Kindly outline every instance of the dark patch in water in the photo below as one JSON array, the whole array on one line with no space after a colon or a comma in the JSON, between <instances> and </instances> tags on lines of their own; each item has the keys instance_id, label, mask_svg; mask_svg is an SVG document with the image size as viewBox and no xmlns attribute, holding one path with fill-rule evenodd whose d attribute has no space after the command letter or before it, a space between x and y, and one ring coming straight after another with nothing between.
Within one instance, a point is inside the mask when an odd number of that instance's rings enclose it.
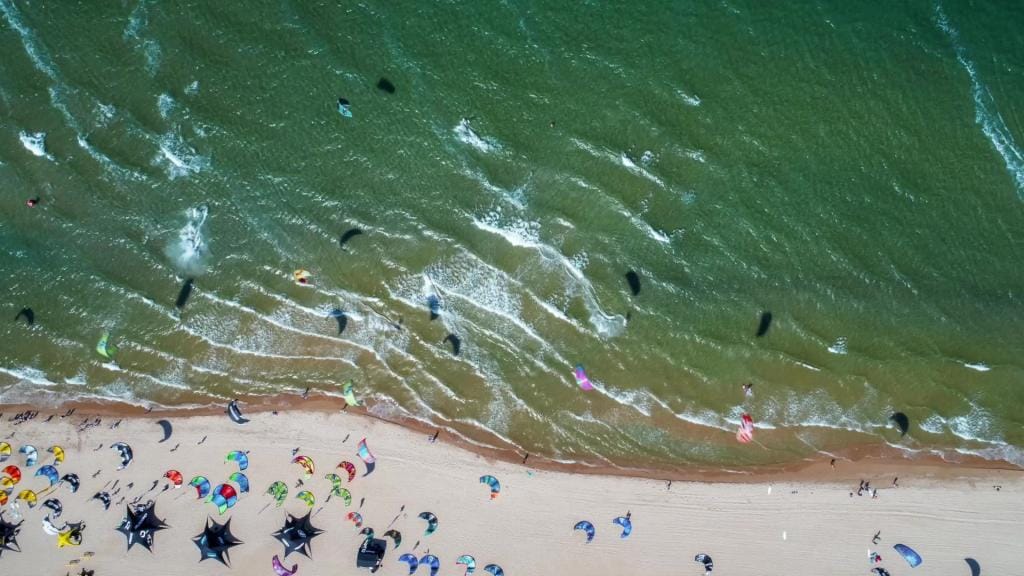
<instances>
[{"instance_id":1,"label":"dark patch in water","mask_svg":"<svg viewBox=\"0 0 1024 576\"><path fill-rule=\"evenodd\" d=\"M759 326L756 335L757 337L761 337L765 335L768 331L770 327L772 320L772 314L769 310L762 313Z\"/></svg>"}]
</instances>

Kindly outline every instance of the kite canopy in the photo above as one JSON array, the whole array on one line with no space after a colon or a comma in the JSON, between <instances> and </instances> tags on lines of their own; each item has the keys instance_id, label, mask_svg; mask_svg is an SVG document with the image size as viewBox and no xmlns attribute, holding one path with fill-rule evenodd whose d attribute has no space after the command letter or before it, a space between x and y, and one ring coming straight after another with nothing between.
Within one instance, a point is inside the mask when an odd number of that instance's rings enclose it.
<instances>
[{"instance_id":1,"label":"kite canopy","mask_svg":"<svg viewBox=\"0 0 1024 576\"><path fill-rule=\"evenodd\" d=\"M393 541L395 550L400 547L402 540L402 536L400 532L396 530L392 529L387 531L382 535L385 537L390 537Z\"/></svg>"},{"instance_id":2,"label":"kite canopy","mask_svg":"<svg viewBox=\"0 0 1024 576\"><path fill-rule=\"evenodd\" d=\"M582 390L589 391L594 389L594 388L587 375L582 364L576 366L574 373L578 385Z\"/></svg>"},{"instance_id":3,"label":"kite canopy","mask_svg":"<svg viewBox=\"0 0 1024 576\"><path fill-rule=\"evenodd\" d=\"M77 474L70 473L65 475L60 479L59 483L63 484L64 483L68 484L72 493L76 493L78 491L80 484L79 478Z\"/></svg>"},{"instance_id":4,"label":"kite canopy","mask_svg":"<svg viewBox=\"0 0 1024 576\"><path fill-rule=\"evenodd\" d=\"M591 522L583 520L575 524L573 530L580 530L584 531L587 537L586 543L590 543L593 539L595 535L596 531L594 526Z\"/></svg>"},{"instance_id":5,"label":"kite canopy","mask_svg":"<svg viewBox=\"0 0 1024 576\"><path fill-rule=\"evenodd\" d=\"M246 475L240 472L235 472L229 476L229 481L235 483L239 488L239 493L248 493L250 489L250 484L248 479Z\"/></svg>"},{"instance_id":6,"label":"kite canopy","mask_svg":"<svg viewBox=\"0 0 1024 576\"><path fill-rule=\"evenodd\" d=\"M21 469L14 465L7 465L1 472L10 478L12 482L11 485L17 484L21 480L22 476Z\"/></svg>"},{"instance_id":7,"label":"kite canopy","mask_svg":"<svg viewBox=\"0 0 1024 576\"><path fill-rule=\"evenodd\" d=\"M425 565L430 567L430 576L436 576L440 566L440 561L436 556L428 554L419 559L419 565Z\"/></svg>"},{"instance_id":8,"label":"kite canopy","mask_svg":"<svg viewBox=\"0 0 1024 576\"><path fill-rule=\"evenodd\" d=\"M361 514L357 512L351 512L347 514L346 518L352 522L357 528L362 526L363 518Z\"/></svg>"},{"instance_id":9,"label":"kite canopy","mask_svg":"<svg viewBox=\"0 0 1024 576\"><path fill-rule=\"evenodd\" d=\"M305 516L298 518L289 514L283 527L272 535L285 546L285 559L291 552L298 552L310 558L312 539L323 532L311 524L310 519L311 513L307 512Z\"/></svg>"},{"instance_id":10,"label":"kite canopy","mask_svg":"<svg viewBox=\"0 0 1024 576\"><path fill-rule=\"evenodd\" d=\"M50 447L47 451L54 455L54 464L58 465L64 462L65 458L65 451L61 446L55 445Z\"/></svg>"},{"instance_id":11,"label":"kite canopy","mask_svg":"<svg viewBox=\"0 0 1024 576\"><path fill-rule=\"evenodd\" d=\"M230 519L222 525L208 517L204 531L192 539L201 553L200 562L209 559L217 560L226 566L230 566L229 549L242 543L230 531Z\"/></svg>"},{"instance_id":12,"label":"kite canopy","mask_svg":"<svg viewBox=\"0 0 1024 576\"><path fill-rule=\"evenodd\" d=\"M495 477L488 475L484 475L479 478L479 483L488 485L490 488L491 496L490 494L491 499L495 499L500 494L501 488L500 483Z\"/></svg>"},{"instance_id":13,"label":"kite canopy","mask_svg":"<svg viewBox=\"0 0 1024 576\"><path fill-rule=\"evenodd\" d=\"M367 470L363 477L367 476L373 472L375 468L375 458L369 450L364 437L358 444L357 454L364 462L366 464Z\"/></svg>"},{"instance_id":14,"label":"kite canopy","mask_svg":"<svg viewBox=\"0 0 1024 576\"><path fill-rule=\"evenodd\" d=\"M210 494L211 486L209 481L206 477L199 475L201 476L196 476L190 481L189 485L197 489L197 498L201 499L206 497Z\"/></svg>"},{"instance_id":15,"label":"kite canopy","mask_svg":"<svg viewBox=\"0 0 1024 576\"><path fill-rule=\"evenodd\" d=\"M315 504L315 497L309 490L304 490L296 494L295 498L300 500L304 502L308 507L312 508Z\"/></svg>"},{"instance_id":16,"label":"kite canopy","mask_svg":"<svg viewBox=\"0 0 1024 576\"><path fill-rule=\"evenodd\" d=\"M236 504L238 500L238 495L236 490L229 484L220 484L213 490L207 500L215 505L218 509L219 514L221 515Z\"/></svg>"},{"instance_id":17,"label":"kite canopy","mask_svg":"<svg viewBox=\"0 0 1024 576\"><path fill-rule=\"evenodd\" d=\"M227 410L229 417L233 422L237 424L242 425L249 422L249 420L243 417L239 407L237 401L233 400L229 404Z\"/></svg>"},{"instance_id":18,"label":"kite canopy","mask_svg":"<svg viewBox=\"0 0 1024 576\"><path fill-rule=\"evenodd\" d=\"M363 541L357 553L356 567L370 568L372 572L376 572L381 566L386 549L387 544L384 540L376 539L369 537Z\"/></svg>"},{"instance_id":19,"label":"kite canopy","mask_svg":"<svg viewBox=\"0 0 1024 576\"><path fill-rule=\"evenodd\" d=\"M109 493L102 491L95 494L91 499L95 499L100 501L104 507L105 510L109 508L111 502Z\"/></svg>"},{"instance_id":20,"label":"kite canopy","mask_svg":"<svg viewBox=\"0 0 1024 576\"><path fill-rule=\"evenodd\" d=\"M698 554L694 557L694 561L702 563L704 566L706 575L711 573L713 570L713 560L709 555L701 553L702 554Z\"/></svg>"},{"instance_id":21,"label":"kite canopy","mask_svg":"<svg viewBox=\"0 0 1024 576\"><path fill-rule=\"evenodd\" d=\"M641 285L640 278L637 272L630 270L625 274L625 278L633 296L637 296L641 290Z\"/></svg>"},{"instance_id":22,"label":"kite canopy","mask_svg":"<svg viewBox=\"0 0 1024 576\"><path fill-rule=\"evenodd\" d=\"M358 533L361 535L366 536L367 539L373 539L375 535L375 530L371 527L365 527Z\"/></svg>"},{"instance_id":23,"label":"kite canopy","mask_svg":"<svg viewBox=\"0 0 1024 576\"><path fill-rule=\"evenodd\" d=\"M19 449L19 453L25 455L26 459L25 466L30 467L34 466L37 461L38 457L37 451L35 447L31 445L22 445Z\"/></svg>"},{"instance_id":24,"label":"kite canopy","mask_svg":"<svg viewBox=\"0 0 1024 576\"><path fill-rule=\"evenodd\" d=\"M625 516L621 516L616 518L612 520L612 523L620 526L624 529L620 535L620 538L625 539L631 534L632 528L631 520Z\"/></svg>"},{"instance_id":25,"label":"kite canopy","mask_svg":"<svg viewBox=\"0 0 1024 576\"><path fill-rule=\"evenodd\" d=\"M741 423L736 435L737 440L742 443L748 443L752 441L754 428L752 417L749 414L745 413L741 415Z\"/></svg>"},{"instance_id":26,"label":"kite canopy","mask_svg":"<svg viewBox=\"0 0 1024 576\"><path fill-rule=\"evenodd\" d=\"M0 513L0 557L2 557L4 551L21 552L20 546L18 544L16 539L23 521L15 523L9 523L3 519L2 513Z\"/></svg>"},{"instance_id":27,"label":"kite canopy","mask_svg":"<svg viewBox=\"0 0 1024 576\"><path fill-rule=\"evenodd\" d=\"M288 487L283 481L274 481L269 487L265 493L270 495L274 498L277 508L281 506L287 497L288 491Z\"/></svg>"},{"instance_id":28,"label":"kite canopy","mask_svg":"<svg viewBox=\"0 0 1024 576\"><path fill-rule=\"evenodd\" d=\"M876 567L871 570L871 574L875 574L878 576L891 576L889 572L885 569L880 567Z\"/></svg>"},{"instance_id":29,"label":"kite canopy","mask_svg":"<svg viewBox=\"0 0 1024 576\"><path fill-rule=\"evenodd\" d=\"M126 513L121 523L116 529L127 537L127 547L129 551L137 542L151 552L155 533L167 527L165 523L155 515L155 502L149 501L143 504L133 505L129 504L126 508Z\"/></svg>"},{"instance_id":30,"label":"kite canopy","mask_svg":"<svg viewBox=\"0 0 1024 576\"><path fill-rule=\"evenodd\" d=\"M104 331L96 346L97 353L108 360L113 360L117 351L117 346L110 342L110 335L109 331Z\"/></svg>"},{"instance_id":31,"label":"kite canopy","mask_svg":"<svg viewBox=\"0 0 1024 576\"><path fill-rule=\"evenodd\" d=\"M300 285L308 285L312 276L312 275L309 271L302 269L298 269L293 272L293 277L295 282Z\"/></svg>"},{"instance_id":32,"label":"kite canopy","mask_svg":"<svg viewBox=\"0 0 1024 576\"><path fill-rule=\"evenodd\" d=\"M272 567L276 575L277 576L293 576L298 570L298 565L296 564L290 569L285 568L276 554L272 558Z\"/></svg>"},{"instance_id":33,"label":"kite canopy","mask_svg":"<svg viewBox=\"0 0 1024 576\"><path fill-rule=\"evenodd\" d=\"M484 567L484 571L488 572L494 576L504 576L504 572L502 568L495 564L489 564Z\"/></svg>"},{"instance_id":34,"label":"kite canopy","mask_svg":"<svg viewBox=\"0 0 1024 576\"><path fill-rule=\"evenodd\" d=\"M436 515L431 512L421 512L418 517L427 521L427 527L424 533L424 536L428 536L435 532L438 526L438 519Z\"/></svg>"},{"instance_id":35,"label":"kite canopy","mask_svg":"<svg viewBox=\"0 0 1024 576\"><path fill-rule=\"evenodd\" d=\"M245 471L248 467L249 461L246 453L240 450L236 450L229 453L225 458L225 462L229 461L233 461L237 463L240 471Z\"/></svg>"},{"instance_id":36,"label":"kite canopy","mask_svg":"<svg viewBox=\"0 0 1024 576\"><path fill-rule=\"evenodd\" d=\"M456 563L458 565L466 565L465 574L467 575L471 574L475 571L476 567L476 562L473 556L469 555L462 555L457 558Z\"/></svg>"},{"instance_id":37,"label":"kite canopy","mask_svg":"<svg viewBox=\"0 0 1024 576\"><path fill-rule=\"evenodd\" d=\"M59 481L60 475L56 468L52 465L44 465L38 469L34 475L36 477L42 476L46 477L51 487Z\"/></svg>"},{"instance_id":38,"label":"kite canopy","mask_svg":"<svg viewBox=\"0 0 1024 576\"><path fill-rule=\"evenodd\" d=\"M352 406L358 406L359 404L355 396L353 389L353 384L352 380L347 380L342 386L342 395L347 405Z\"/></svg>"},{"instance_id":39,"label":"kite canopy","mask_svg":"<svg viewBox=\"0 0 1024 576\"><path fill-rule=\"evenodd\" d=\"M305 472L305 476L307 479L311 477L315 471L315 465L313 459L304 455L300 455L293 458L292 463L301 465Z\"/></svg>"},{"instance_id":40,"label":"kite canopy","mask_svg":"<svg viewBox=\"0 0 1024 576\"><path fill-rule=\"evenodd\" d=\"M409 567L409 576L415 573L418 566L418 559L412 554L407 553L402 555L397 559L401 562L406 562Z\"/></svg>"},{"instance_id":41,"label":"kite canopy","mask_svg":"<svg viewBox=\"0 0 1024 576\"><path fill-rule=\"evenodd\" d=\"M895 544L894 548L907 562L912 568L920 565L923 561L920 555L915 551L909 547L903 544Z\"/></svg>"},{"instance_id":42,"label":"kite canopy","mask_svg":"<svg viewBox=\"0 0 1024 576\"><path fill-rule=\"evenodd\" d=\"M59 518L62 514L63 506L60 500L55 498L49 498L43 502L43 507L44 507L52 511L54 518Z\"/></svg>"},{"instance_id":43,"label":"kite canopy","mask_svg":"<svg viewBox=\"0 0 1024 576\"><path fill-rule=\"evenodd\" d=\"M331 495L337 496L341 496L342 485L342 481L341 477L336 474L332 473L328 473L323 477L327 480L331 482Z\"/></svg>"},{"instance_id":44,"label":"kite canopy","mask_svg":"<svg viewBox=\"0 0 1024 576\"><path fill-rule=\"evenodd\" d=\"M83 540L83 534L85 527L85 522L79 522L77 523L68 523L63 531L59 532L57 542L57 547L62 548L68 546L80 546Z\"/></svg>"},{"instance_id":45,"label":"kite canopy","mask_svg":"<svg viewBox=\"0 0 1024 576\"><path fill-rule=\"evenodd\" d=\"M121 458L121 464L118 468L118 470L126 468L133 460L133 450L127 443L121 442L117 442L110 447L118 451Z\"/></svg>"},{"instance_id":46,"label":"kite canopy","mask_svg":"<svg viewBox=\"0 0 1024 576\"><path fill-rule=\"evenodd\" d=\"M163 477L169 479L176 489L183 484L183 476L179 471L175 470L168 470Z\"/></svg>"},{"instance_id":47,"label":"kite canopy","mask_svg":"<svg viewBox=\"0 0 1024 576\"><path fill-rule=\"evenodd\" d=\"M889 418L889 420L895 423L901 434L901 436L905 436L909 428L909 419L903 412L897 412L892 414Z\"/></svg>"},{"instance_id":48,"label":"kite canopy","mask_svg":"<svg viewBox=\"0 0 1024 576\"><path fill-rule=\"evenodd\" d=\"M11 456L12 450L11 445L6 442L0 442L0 463L4 462Z\"/></svg>"},{"instance_id":49,"label":"kite canopy","mask_svg":"<svg viewBox=\"0 0 1024 576\"><path fill-rule=\"evenodd\" d=\"M356 476L356 468L351 462L343 461L338 464L337 468L343 468L347 472L348 476L348 482L351 483Z\"/></svg>"},{"instance_id":50,"label":"kite canopy","mask_svg":"<svg viewBox=\"0 0 1024 576\"><path fill-rule=\"evenodd\" d=\"M980 576L981 572L981 567L977 560L970 558L965 558L964 560L968 565L971 571L971 576Z\"/></svg>"},{"instance_id":51,"label":"kite canopy","mask_svg":"<svg viewBox=\"0 0 1024 576\"><path fill-rule=\"evenodd\" d=\"M17 501L24 501L28 504L29 508L34 508L37 503L37 495L34 491L25 489L19 492L15 499Z\"/></svg>"}]
</instances>

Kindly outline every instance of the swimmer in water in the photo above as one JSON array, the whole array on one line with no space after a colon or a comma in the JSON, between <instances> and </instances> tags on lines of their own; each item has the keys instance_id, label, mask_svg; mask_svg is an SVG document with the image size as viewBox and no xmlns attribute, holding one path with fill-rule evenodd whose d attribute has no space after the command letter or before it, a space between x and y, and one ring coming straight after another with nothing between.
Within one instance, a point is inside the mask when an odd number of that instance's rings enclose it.
<instances>
[{"instance_id":1,"label":"swimmer in water","mask_svg":"<svg viewBox=\"0 0 1024 576\"><path fill-rule=\"evenodd\" d=\"M30 198L26 201L26 205L31 208L36 206L41 202L41 198L39 196L35 196L37 197Z\"/></svg>"}]
</instances>

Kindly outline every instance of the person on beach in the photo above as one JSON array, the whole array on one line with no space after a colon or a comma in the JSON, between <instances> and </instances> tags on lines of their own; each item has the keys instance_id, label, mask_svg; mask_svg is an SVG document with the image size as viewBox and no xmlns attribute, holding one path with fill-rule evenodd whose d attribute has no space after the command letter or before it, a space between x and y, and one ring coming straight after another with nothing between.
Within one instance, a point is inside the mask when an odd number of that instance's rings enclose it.
<instances>
[{"instance_id":1,"label":"person on beach","mask_svg":"<svg viewBox=\"0 0 1024 576\"><path fill-rule=\"evenodd\" d=\"M880 539L880 531L879 531L873 536L872 540L872 544L878 544L878 543Z\"/></svg>"},{"instance_id":2,"label":"person on beach","mask_svg":"<svg viewBox=\"0 0 1024 576\"><path fill-rule=\"evenodd\" d=\"M437 430L435 433L429 440L431 443L435 443L438 437L440 430Z\"/></svg>"},{"instance_id":3,"label":"person on beach","mask_svg":"<svg viewBox=\"0 0 1024 576\"><path fill-rule=\"evenodd\" d=\"M893 488L898 487L898 477L894 477L894 479L892 484Z\"/></svg>"}]
</instances>

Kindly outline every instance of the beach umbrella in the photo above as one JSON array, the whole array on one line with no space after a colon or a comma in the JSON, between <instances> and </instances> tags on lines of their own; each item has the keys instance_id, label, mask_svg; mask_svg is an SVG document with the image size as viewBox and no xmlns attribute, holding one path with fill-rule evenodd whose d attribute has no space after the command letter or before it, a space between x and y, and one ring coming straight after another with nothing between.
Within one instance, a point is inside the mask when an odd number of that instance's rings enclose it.
<instances>
[{"instance_id":1,"label":"beach umbrella","mask_svg":"<svg viewBox=\"0 0 1024 576\"><path fill-rule=\"evenodd\" d=\"M156 516L155 507L155 502L149 501L143 504L127 505L125 515L116 530L125 535L127 542L127 547L129 551L136 543L141 545L151 552L156 532L167 528L166 524Z\"/></svg>"},{"instance_id":2,"label":"beach umbrella","mask_svg":"<svg viewBox=\"0 0 1024 576\"><path fill-rule=\"evenodd\" d=\"M0 513L0 557L2 557L4 551L21 552L21 551L16 539L23 521L18 521L16 524L7 522L3 517L2 513Z\"/></svg>"},{"instance_id":3,"label":"beach umbrella","mask_svg":"<svg viewBox=\"0 0 1024 576\"><path fill-rule=\"evenodd\" d=\"M584 531L587 537L586 543L590 543L593 539L596 531L594 525L590 522L584 520L576 523L573 529L576 530L580 530Z\"/></svg>"},{"instance_id":4,"label":"beach umbrella","mask_svg":"<svg viewBox=\"0 0 1024 576\"><path fill-rule=\"evenodd\" d=\"M313 526L310 521L311 513L309 511L301 518L288 514L284 526L272 535L285 547L284 558L293 552L297 552L311 558L311 540L323 532Z\"/></svg>"},{"instance_id":5,"label":"beach umbrella","mask_svg":"<svg viewBox=\"0 0 1024 576\"><path fill-rule=\"evenodd\" d=\"M201 553L200 562L209 559L215 559L230 568L229 549L242 543L230 531L230 519L223 525L208 517L204 530L192 539Z\"/></svg>"}]
</instances>

